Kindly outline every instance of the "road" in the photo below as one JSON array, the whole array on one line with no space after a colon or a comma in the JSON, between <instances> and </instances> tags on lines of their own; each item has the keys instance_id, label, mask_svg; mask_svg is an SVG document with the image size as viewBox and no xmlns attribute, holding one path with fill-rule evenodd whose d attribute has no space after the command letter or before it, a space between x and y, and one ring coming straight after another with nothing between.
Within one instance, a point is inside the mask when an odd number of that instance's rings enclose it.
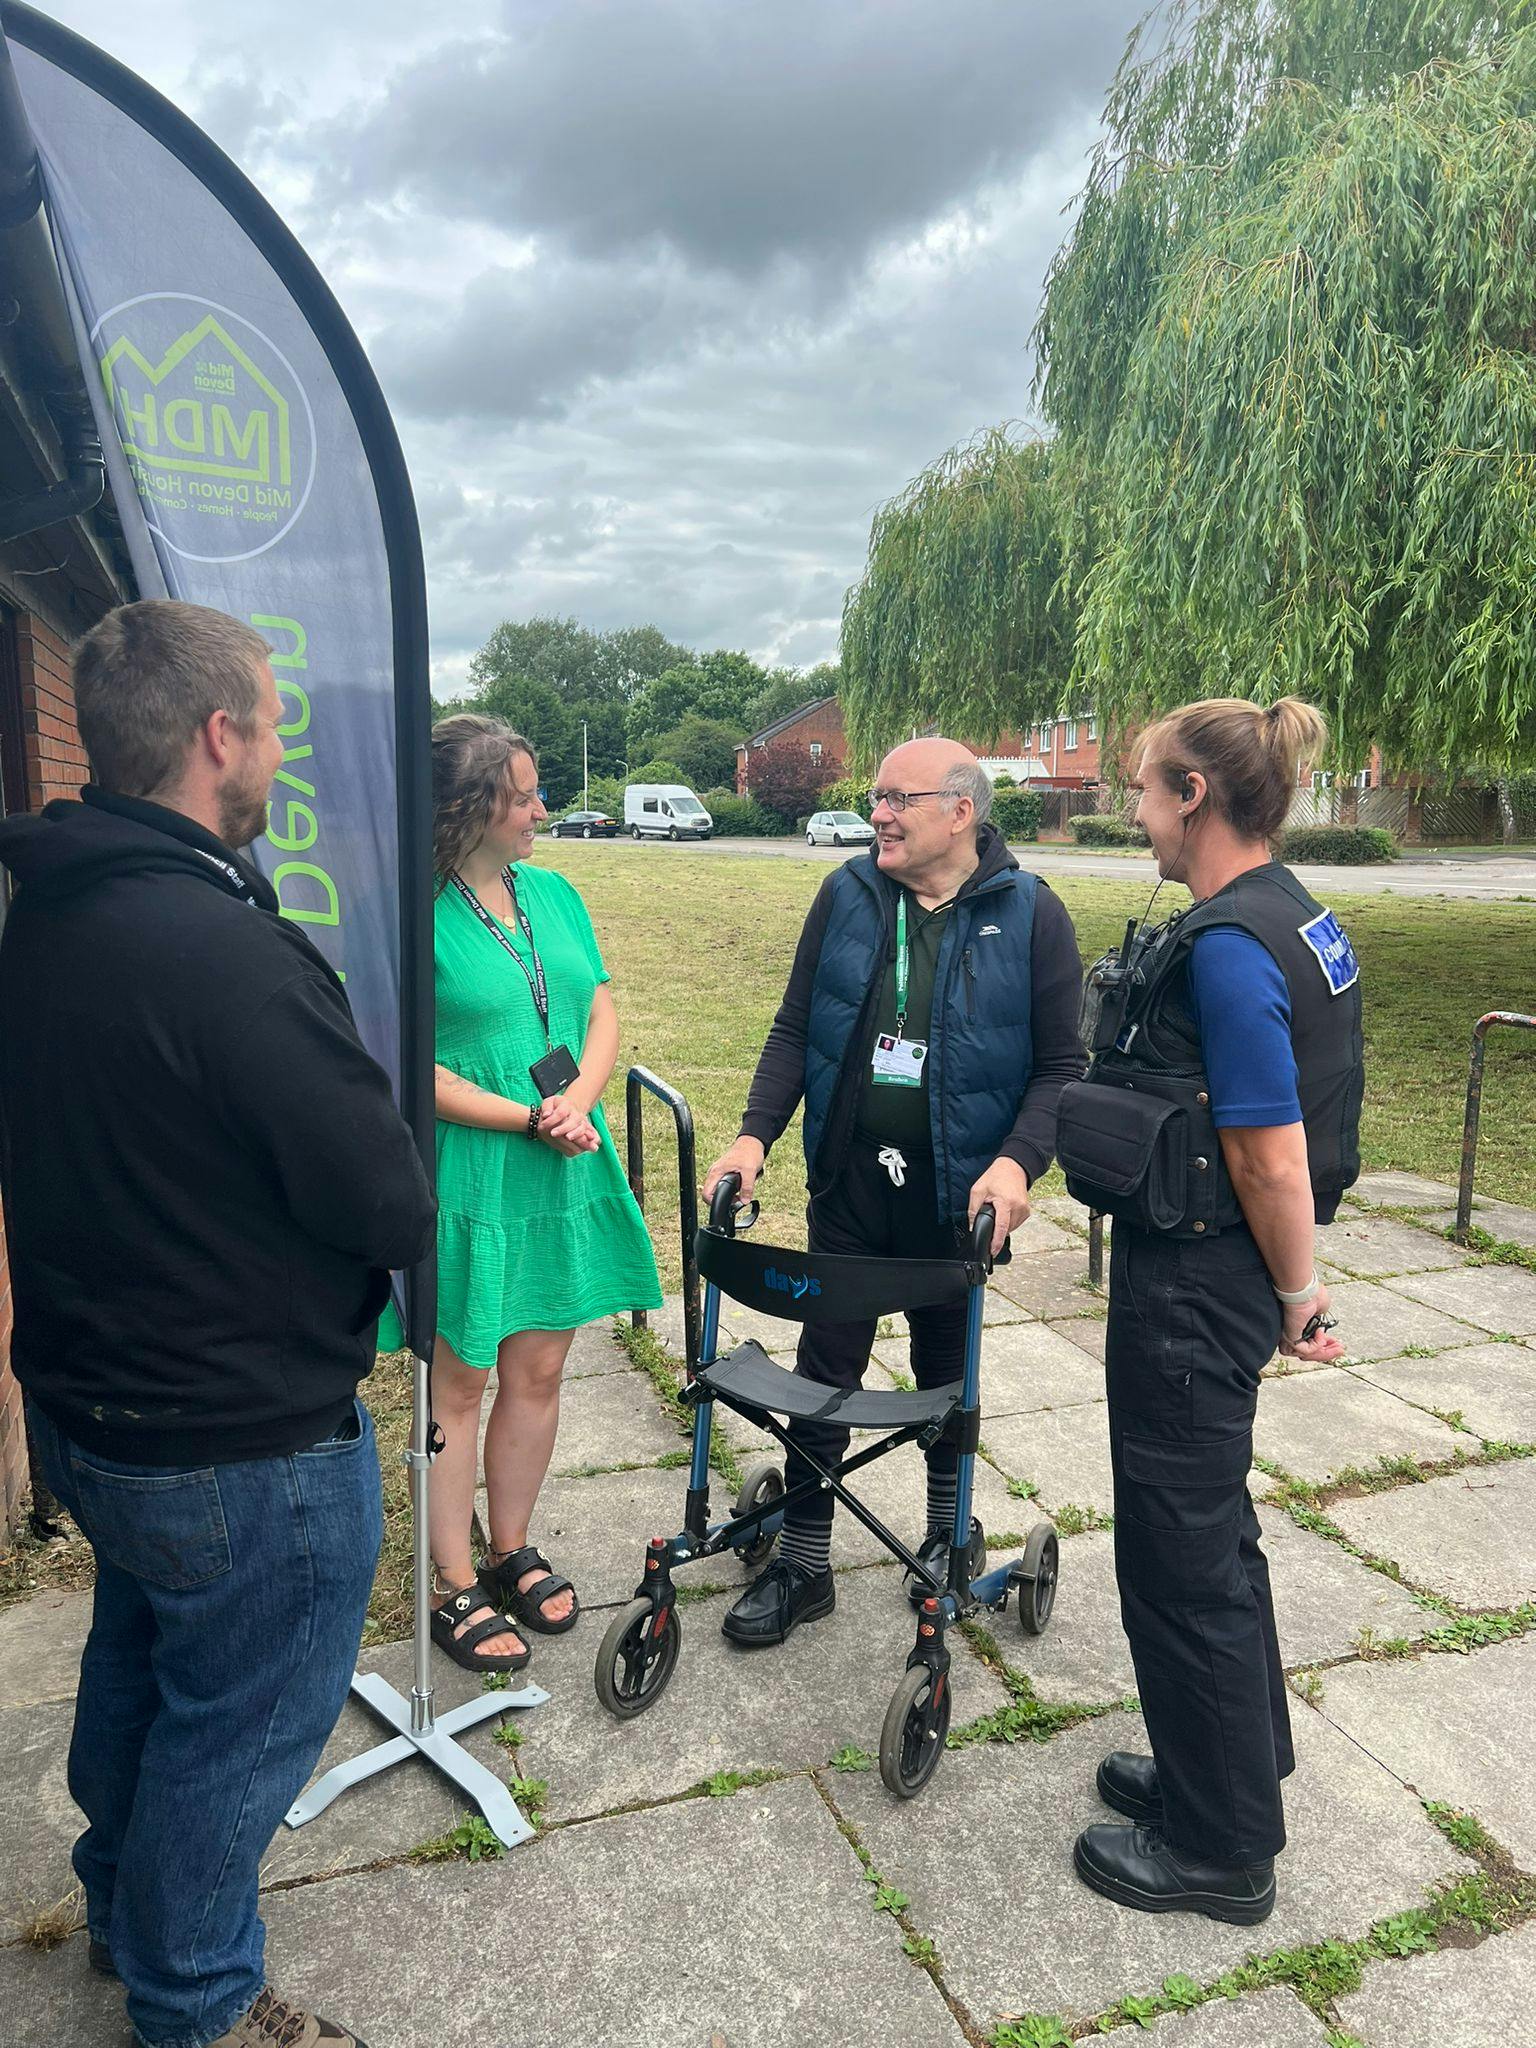
<instances>
[{"instance_id":1,"label":"road","mask_svg":"<svg viewBox=\"0 0 1536 2048\"><path fill-rule=\"evenodd\" d=\"M1293 872L1320 901L1333 893L1536 903L1536 853L1506 853L1490 847L1451 853L1414 853L1388 865L1362 867L1297 865ZM631 850L637 858L665 858L687 853L724 854L756 858L801 860L824 865L850 857L846 850L808 846L799 837L782 839L718 838L703 842L632 841L626 838L604 843ZM1101 854L1054 846L1022 845L1013 849L1024 866L1043 875L1074 875L1155 885L1155 870L1150 854Z\"/></svg>"}]
</instances>

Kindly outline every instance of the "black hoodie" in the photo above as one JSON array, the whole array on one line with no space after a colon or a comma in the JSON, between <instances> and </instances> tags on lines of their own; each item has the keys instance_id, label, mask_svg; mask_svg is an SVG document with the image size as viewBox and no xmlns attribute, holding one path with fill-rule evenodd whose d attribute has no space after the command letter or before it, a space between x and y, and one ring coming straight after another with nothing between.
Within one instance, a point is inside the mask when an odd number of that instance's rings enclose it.
<instances>
[{"instance_id":1,"label":"black hoodie","mask_svg":"<svg viewBox=\"0 0 1536 2048\"><path fill-rule=\"evenodd\" d=\"M340 981L254 869L193 820L159 805L88 789L83 802L53 801L41 815L0 821L0 859L19 884L0 942L0 1171L14 1300L13 1365L27 1396L84 1449L132 1464L195 1465L284 1455L333 1433L370 1365L389 1269L413 1264L431 1245L435 1207L410 1132L394 1106L386 1075L360 1044Z\"/></svg>"}]
</instances>

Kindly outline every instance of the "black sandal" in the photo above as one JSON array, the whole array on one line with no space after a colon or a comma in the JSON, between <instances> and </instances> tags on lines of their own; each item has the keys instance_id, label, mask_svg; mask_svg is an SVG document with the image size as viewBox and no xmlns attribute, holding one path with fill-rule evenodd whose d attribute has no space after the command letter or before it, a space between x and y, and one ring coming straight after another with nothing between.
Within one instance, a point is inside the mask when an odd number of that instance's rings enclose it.
<instances>
[{"instance_id":1,"label":"black sandal","mask_svg":"<svg viewBox=\"0 0 1536 2048\"><path fill-rule=\"evenodd\" d=\"M518 1672L530 1662L531 1650L526 1646L514 1653L476 1654L478 1645L494 1636L519 1633L507 1615L494 1609L494 1602L487 1599L484 1586L477 1580L462 1588L448 1588L448 1597L430 1612L430 1631L433 1642L463 1669L484 1672ZM463 1628L466 1617L482 1608L493 1608L487 1618Z\"/></svg>"},{"instance_id":2,"label":"black sandal","mask_svg":"<svg viewBox=\"0 0 1536 2048\"><path fill-rule=\"evenodd\" d=\"M537 1632L555 1636L572 1628L580 1615L580 1602L569 1579L554 1574L548 1559L532 1544L504 1554L493 1564L492 1552L480 1566L480 1582L521 1624ZM543 1603L568 1590L573 1596L569 1615L553 1622L542 1613ZM520 1590L516 1581L533 1568L545 1574L525 1590Z\"/></svg>"}]
</instances>

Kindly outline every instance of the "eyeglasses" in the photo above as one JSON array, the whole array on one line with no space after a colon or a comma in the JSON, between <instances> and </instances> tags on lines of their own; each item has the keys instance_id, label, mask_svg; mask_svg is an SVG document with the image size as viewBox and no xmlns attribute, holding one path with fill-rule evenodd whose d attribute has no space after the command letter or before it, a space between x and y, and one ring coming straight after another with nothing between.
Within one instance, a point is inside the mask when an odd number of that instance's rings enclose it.
<instances>
[{"instance_id":1,"label":"eyeglasses","mask_svg":"<svg viewBox=\"0 0 1536 2048\"><path fill-rule=\"evenodd\" d=\"M925 798L943 796L946 792L939 790L908 792L875 788L867 793L871 811L883 802L894 812L898 813Z\"/></svg>"}]
</instances>

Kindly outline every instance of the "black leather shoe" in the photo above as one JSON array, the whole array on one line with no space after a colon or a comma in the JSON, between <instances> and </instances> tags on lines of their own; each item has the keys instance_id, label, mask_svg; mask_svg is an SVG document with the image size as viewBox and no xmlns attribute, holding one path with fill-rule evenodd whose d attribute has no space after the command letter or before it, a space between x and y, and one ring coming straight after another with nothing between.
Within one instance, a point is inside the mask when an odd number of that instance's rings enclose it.
<instances>
[{"instance_id":1,"label":"black leather shoe","mask_svg":"<svg viewBox=\"0 0 1536 2048\"><path fill-rule=\"evenodd\" d=\"M831 1612L835 1604L835 1587L831 1569L818 1574L807 1572L791 1561L777 1557L728 1610L721 1624L725 1637L747 1648L781 1644L796 1626Z\"/></svg>"},{"instance_id":2,"label":"black leather shoe","mask_svg":"<svg viewBox=\"0 0 1536 2048\"><path fill-rule=\"evenodd\" d=\"M1107 1755L1099 1765L1096 1780L1098 1795L1105 1804L1136 1822L1161 1827L1164 1810L1155 1761L1151 1757L1116 1750Z\"/></svg>"},{"instance_id":3,"label":"black leather shoe","mask_svg":"<svg viewBox=\"0 0 1536 2048\"><path fill-rule=\"evenodd\" d=\"M916 1552L918 1559L938 1575L946 1569L950 1538L945 1534L928 1534ZM973 1580L980 1575L986 1560L986 1542L981 1524L973 1516L970 1526L968 1570ZM915 1610L931 1591L910 1572L905 1573L904 1583L907 1599Z\"/></svg>"},{"instance_id":4,"label":"black leather shoe","mask_svg":"<svg viewBox=\"0 0 1536 2048\"><path fill-rule=\"evenodd\" d=\"M1223 1922L1248 1926L1266 1919L1274 1908L1276 1888L1272 1859L1246 1866L1201 1862L1177 1856L1157 1828L1136 1825L1100 1824L1083 1831L1073 1847L1076 1873L1090 1888L1128 1907L1148 1912L1194 1911Z\"/></svg>"}]
</instances>

